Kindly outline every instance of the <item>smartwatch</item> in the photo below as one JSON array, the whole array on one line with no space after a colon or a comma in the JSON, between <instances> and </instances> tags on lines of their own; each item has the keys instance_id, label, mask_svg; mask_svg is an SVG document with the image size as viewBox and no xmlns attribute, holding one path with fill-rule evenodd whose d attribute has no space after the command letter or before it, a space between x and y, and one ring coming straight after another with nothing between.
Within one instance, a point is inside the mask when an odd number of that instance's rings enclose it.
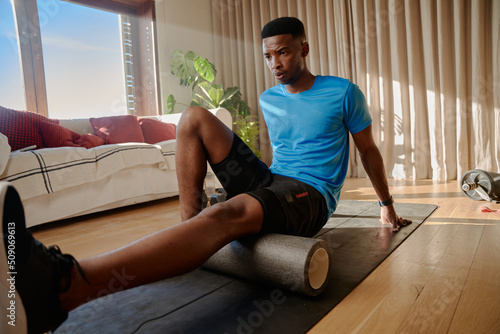
<instances>
[{"instance_id":1,"label":"smartwatch","mask_svg":"<svg viewBox=\"0 0 500 334\"><path fill-rule=\"evenodd\" d=\"M386 206L390 205L394 203L393 197L391 195L390 199L389 199L385 201L381 201L379 200L378 202L380 207Z\"/></svg>"}]
</instances>

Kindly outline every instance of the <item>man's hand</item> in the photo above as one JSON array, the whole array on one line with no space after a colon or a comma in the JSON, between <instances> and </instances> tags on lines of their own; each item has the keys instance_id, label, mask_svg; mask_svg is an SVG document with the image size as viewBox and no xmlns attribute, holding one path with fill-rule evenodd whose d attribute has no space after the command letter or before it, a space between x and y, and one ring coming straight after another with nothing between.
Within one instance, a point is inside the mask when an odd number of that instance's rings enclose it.
<instances>
[{"instance_id":1,"label":"man's hand","mask_svg":"<svg viewBox=\"0 0 500 334\"><path fill-rule=\"evenodd\" d=\"M391 225L393 226L393 231L395 232L399 231L400 228L408 225L412 223L412 221L398 216L396 213L393 205L387 205L389 206L385 206L381 207L381 220L382 224Z\"/></svg>"}]
</instances>

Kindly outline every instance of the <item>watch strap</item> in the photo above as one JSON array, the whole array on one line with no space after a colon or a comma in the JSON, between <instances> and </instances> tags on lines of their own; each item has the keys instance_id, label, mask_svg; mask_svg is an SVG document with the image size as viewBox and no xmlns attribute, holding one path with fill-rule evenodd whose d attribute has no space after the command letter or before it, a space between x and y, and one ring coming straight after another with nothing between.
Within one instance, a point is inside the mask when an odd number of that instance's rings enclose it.
<instances>
[{"instance_id":1,"label":"watch strap","mask_svg":"<svg viewBox=\"0 0 500 334\"><path fill-rule=\"evenodd\" d=\"M380 207L386 206L390 205L394 203L393 197L391 195L390 199L389 199L385 201L381 201L379 200L378 202Z\"/></svg>"}]
</instances>

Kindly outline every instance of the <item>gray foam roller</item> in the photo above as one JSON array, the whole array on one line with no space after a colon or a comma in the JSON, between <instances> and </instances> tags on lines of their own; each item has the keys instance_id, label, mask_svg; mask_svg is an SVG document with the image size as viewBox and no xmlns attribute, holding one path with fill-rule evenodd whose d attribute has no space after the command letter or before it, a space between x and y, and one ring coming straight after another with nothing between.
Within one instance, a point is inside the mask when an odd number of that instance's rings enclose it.
<instances>
[{"instance_id":1,"label":"gray foam roller","mask_svg":"<svg viewBox=\"0 0 500 334\"><path fill-rule=\"evenodd\" d=\"M322 292L327 284L331 262L331 249L325 240L277 234L267 234L259 236L250 237L235 241L225 246L212 256L202 267L209 269L251 280L282 287L309 296L315 296Z\"/></svg>"}]
</instances>

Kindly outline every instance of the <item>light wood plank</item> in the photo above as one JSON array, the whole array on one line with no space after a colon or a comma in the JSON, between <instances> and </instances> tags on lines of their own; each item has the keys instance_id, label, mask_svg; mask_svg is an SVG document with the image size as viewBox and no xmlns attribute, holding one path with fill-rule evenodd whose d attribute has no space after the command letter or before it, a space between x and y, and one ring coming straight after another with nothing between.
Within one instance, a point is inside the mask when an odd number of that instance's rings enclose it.
<instances>
[{"instance_id":1,"label":"light wood plank","mask_svg":"<svg viewBox=\"0 0 500 334\"><path fill-rule=\"evenodd\" d=\"M57 244L64 253L69 253L79 259L95 256L116 249L162 229L180 223L180 214L178 208L178 199L176 198L161 200L129 207L67 220L33 229L35 237L47 245Z\"/></svg>"},{"instance_id":2,"label":"light wood plank","mask_svg":"<svg viewBox=\"0 0 500 334\"><path fill-rule=\"evenodd\" d=\"M468 226L457 229L456 225L443 226L444 231L455 228L456 232L444 255L439 262L435 270L411 309L402 325L397 331L400 333L443 333L447 332L471 266L482 232L483 226Z\"/></svg>"},{"instance_id":3,"label":"light wood plank","mask_svg":"<svg viewBox=\"0 0 500 334\"><path fill-rule=\"evenodd\" d=\"M481 242L477 252L464 288L450 328L450 333L500 333L500 235L500 221L494 220L491 214L485 222L485 227L482 235Z\"/></svg>"}]
</instances>

